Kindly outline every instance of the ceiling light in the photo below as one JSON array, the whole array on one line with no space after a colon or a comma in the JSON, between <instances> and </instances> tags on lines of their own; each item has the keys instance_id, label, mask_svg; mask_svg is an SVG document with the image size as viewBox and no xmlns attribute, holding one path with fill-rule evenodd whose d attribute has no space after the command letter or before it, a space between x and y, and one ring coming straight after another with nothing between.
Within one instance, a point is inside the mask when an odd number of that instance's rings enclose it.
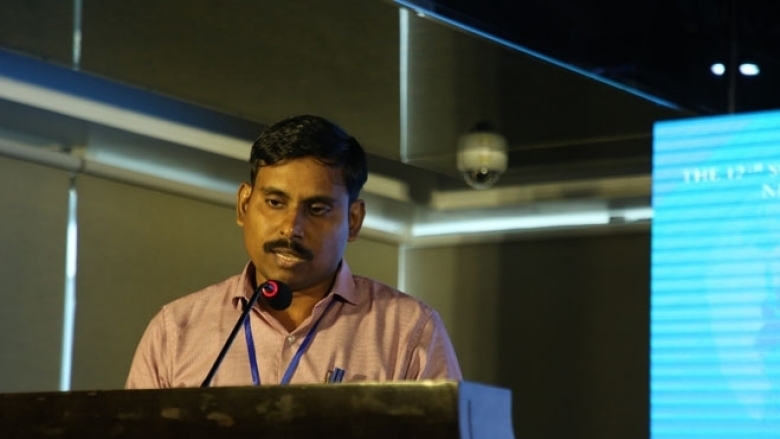
<instances>
[{"instance_id":1,"label":"ceiling light","mask_svg":"<svg viewBox=\"0 0 780 439\"><path fill-rule=\"evenodd\" d=\"M755 76L759 74L760 72L759 66L753 63L744 63L739 66L739 70L743 75L748 76Z\"/></svg>"},{"instance_id":2,"label":"ceiling light","mask_svg":"<svg viewBox=\"0 0 780 439\"><path fill-rule=\"evenodd\" d=\"M609 214L605 211L585 211L583 212L570 212L508 216L497 216L486 218L465 218L446 221L430 221L412 225L411 234L413 238L421 238L448 235L461 235L498 232L507 232L531 229L542 229L562 227L571 227L591 225L604 225L609 224Z\"/></svg>"},{"instance_id":3,"label":"ceiling light","mask_svg":"<svg viewBox=\"0 0 780 439\"><path fill-rule=\"evenodd\" d=\"M717 76L722 76L725 72L725 65L722 63L716 63L711 65L710 69L713 74Z\"/></svg>"}]
</instances>

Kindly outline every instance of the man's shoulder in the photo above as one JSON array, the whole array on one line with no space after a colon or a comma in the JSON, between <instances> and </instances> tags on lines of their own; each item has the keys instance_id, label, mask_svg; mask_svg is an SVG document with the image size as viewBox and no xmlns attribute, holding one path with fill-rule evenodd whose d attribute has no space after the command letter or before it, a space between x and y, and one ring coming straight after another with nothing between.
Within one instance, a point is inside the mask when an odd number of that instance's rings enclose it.
<instances>
[{"instance_id":1,"label":"man's shoulder","mask_svg":"<svg viewBox=\"0 0 780 439\"><path fill-rule=\"evenodd\" d=\"M425 314L429 314L435 310L422 300L391 286L376 280L363 276L357 275L353 275L353 277L358 294L364 295L369 301L391 305L398 308L402 311L407 310L414 310Z\"/></svg>"},{"instance_id":2,"label":"man's shoulder","mask_svg":"<svg viewBox=\"0 0 780 439\"><path fill-rule=\"evenodd\" d=\"M164 305L163 308L165 312L175 318L183 316L189 316L205 312L222 310L223 306L231 304L236 293L241 288L242 282L242 275L238 274L176 299Z\"/></svg>"}]
</instances>

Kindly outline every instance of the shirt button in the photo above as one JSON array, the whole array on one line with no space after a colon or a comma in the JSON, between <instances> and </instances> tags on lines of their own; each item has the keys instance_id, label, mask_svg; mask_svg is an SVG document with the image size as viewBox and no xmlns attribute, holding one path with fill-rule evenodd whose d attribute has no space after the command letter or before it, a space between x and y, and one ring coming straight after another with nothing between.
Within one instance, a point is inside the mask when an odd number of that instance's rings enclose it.
<instances>
[{"instance_id":1,"label":"shirt button","mask_svg":"<svg viewBox=\"0 0 780 439\"><path fill-rule=\"evenodd\" d=\"M289 344L291 344L295 342L296 338L294 335L288 335L286 339Z\"/></svg>"}]
</instances>

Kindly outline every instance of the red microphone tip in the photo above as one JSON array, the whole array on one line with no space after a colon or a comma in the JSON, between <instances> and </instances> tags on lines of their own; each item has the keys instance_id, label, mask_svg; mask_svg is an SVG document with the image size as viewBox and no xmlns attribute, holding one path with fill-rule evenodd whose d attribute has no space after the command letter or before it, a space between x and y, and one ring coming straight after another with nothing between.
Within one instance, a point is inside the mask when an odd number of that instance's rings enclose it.
<instances>
[{"instance_id":1,"label":"red microphone tip","mask_svg":"<svg viewBox=\"0 0 780 439\"><path fill-rule=\"evenodd\" d=\"M262 287L262 291L263 295L267 298L271 298L275 296L279 290L278 285L274 280L269 280L264 283Z\"/></svg>"}]
</instances>

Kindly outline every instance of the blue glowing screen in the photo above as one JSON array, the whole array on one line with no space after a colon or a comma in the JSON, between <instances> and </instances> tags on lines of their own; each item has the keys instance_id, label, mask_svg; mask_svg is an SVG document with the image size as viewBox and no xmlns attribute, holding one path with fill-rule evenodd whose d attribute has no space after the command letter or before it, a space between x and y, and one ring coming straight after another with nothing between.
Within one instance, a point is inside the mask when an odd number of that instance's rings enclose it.
<instances>
[{"instance_id":1,"label":"blue glowing screen","mask_svg":"<svg viewBox=\"0 0 780 439\"><path fill-rule=\"evenodd\" d=\"M780 111L661 121L654 126L653 161L651 256L650 431L652 439L681 438L780 438Z\"/></svg>"}]
</instances>

